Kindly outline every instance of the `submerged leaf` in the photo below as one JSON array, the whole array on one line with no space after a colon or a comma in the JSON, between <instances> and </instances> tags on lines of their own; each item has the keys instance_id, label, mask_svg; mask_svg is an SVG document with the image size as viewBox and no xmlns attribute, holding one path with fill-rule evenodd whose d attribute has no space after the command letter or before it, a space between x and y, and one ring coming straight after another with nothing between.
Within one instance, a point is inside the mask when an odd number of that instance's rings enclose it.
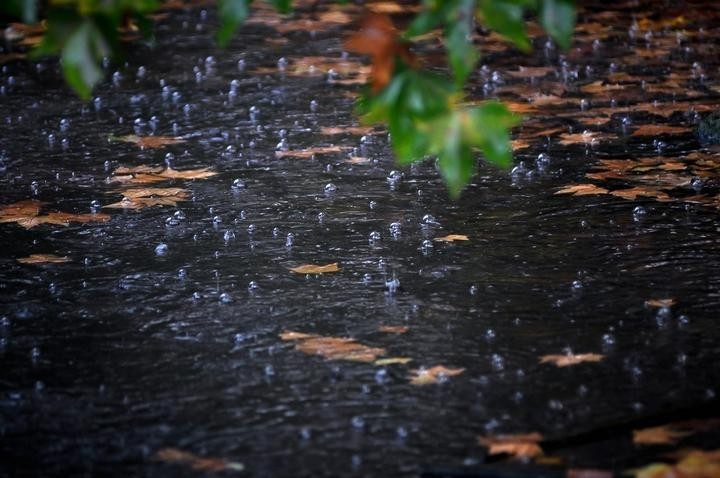
<instances>
[{"instance_id":1,"label":"submerged leaf","mask_svg":"<svg viewBox=\"0 0 720 478\"><path fill-rule=\"evenodd\" d=\"M339 146L324 146L322 147L316 147L299 150L294 150L276 151L275 153L276 157L281 158L285 157L306 158L310 158L317 154L321 154L338 153L344 150Z\"/></svg>"},{"instance_id":2,"label":"submerged leaf","mask_svg":"<svg viewBox=\"0 0 720 478\"><path fill-rule=\"evenodd\" d=\"M297 273L306 274L319 274L335 272L339 271L338 263L332 263L330 264L322 265L304 264L290 269L290 271Z\"/></svg>"}]
</instances>

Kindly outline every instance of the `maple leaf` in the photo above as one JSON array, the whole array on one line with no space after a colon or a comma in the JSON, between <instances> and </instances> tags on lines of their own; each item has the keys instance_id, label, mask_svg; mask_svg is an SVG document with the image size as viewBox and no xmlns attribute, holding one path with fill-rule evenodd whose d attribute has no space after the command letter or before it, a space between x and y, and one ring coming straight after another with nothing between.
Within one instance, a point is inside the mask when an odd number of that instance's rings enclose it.
<instances>
[{"instance_id":1,"label":"maple leaf","mask_svg":"<svg viewBox=\"0 0 720 478\"><path fill-rule=\"evenodd\" d=\"M440 383L446 381L448 377L459 375L466 370L463 368L448 368L442 365L438 365L430 368L423 368L411 370L410 383L414 385L424 385Z\"/></svg>"},{"instance_id":2,"label":"maple leaf","mask_svg":"<svg viewBox=\"0 0 720 478\"><path fill-rule=\"evenodd\" d=\"M636 445L653 445L674 444L681 439L692 434L692 432L680 430L673 428L671 424L662 426L648 428L637 430L633 430L633 443Z\"/></svg>"},{"instance_id":3,"label":"maple leaf","mask_svg":"<svg viewBox=\"0 0 720 478\"><path fill-rule=\"evenodd\" d=\"M434 238L434 241L441 242L446 242L465 241L469 241L469 240L468 236L464 235L456 234L449 234L449 235L441 237Z\"/></svg>"},{"instance_id":4,"label":"maple leaf","mask_svg":"<svg viewBox=\"0 0 720 478\"><path fill-rule=\"evenodd\" d=\"M337 272L340 270L337 263L329 263L331 264L322 265L304 264L290 269L290 271L297 273L304 274L320 274L333 272Z\"/></svg>"},{"instance_id":5,"label":"maple leaf","mask_svg":"<svg viewBox=\"0 0 720 478\"><path fill-rule=\"evenodd\" d=\"M507 454L515 458L527 459L534 458L543 454L540 443L544 438L538 433L534 432L529 434L509 435L503 435L484 437L478 437L478 443L487 448L489 455Z\"/></svg>"},{"instance_id":6,"label":"maple leaf","mask_svg":"<svg viewBox=\"0 0 720 478\"><path fill-rule=\"evenodd\" d=\"M110 136L109 141L119 141L132 143L137 145L143 149L154 149L163 147L169 145L186 142L182 138L166 136L149 136L127 135L118 137Z\"/></svg>"},{"instance_id":7,"label":"maple leaf","mask_svg":"<svg viewBox=\"0 0 720 478\"><path fill-rule=\"evenodd\" d=\"M586 362L598 362L604 359L603 355L592 353L586 353L582 354L553 354L540 357L540 363L551 363L559 367L565 367Z\"/></svg>"},{"instance_id":8,"label":"maple leaf","mask_svg":"<svg viewBox=\"0 0 720 478\"><path fill-rule=\"evenodd\" d=\"M30 256L17 259L17 262L24 264L56 263L65 263L70 262L70 258L66 256L59 256L51 254L31 254Z\"/></svg>"},{"instance_id":9,"label":"maple leaf","mask_svg":"<svg viewBox=\"0 0 720 478\"><path fill-rule=\"evenodd\" d=\"M359 30L347 38L345 42L345 48L349 51L361 54L369 54L372 59L372 90L376 92L380 91L389 83L395 68L395 59L397 55L408 64L412 66L416 64L416 60L409 50L406 44L401 41L399 33L388 15L377 13L369 13L361 23Z\"/></svg>"},{"instance_id":10,"label":"maple leaf","mask_svg":"<svg viewBox=\"0 0 720 478\"><path fill-rule=\"evenodd\" d=\"M223 458L209 458L201 457L192 453L175 448L163 448L155 453L154 458L155 460L173 464L187 465L195 470L212 472L229 471L234 471L238 472L246 469L242 463L229 461Z\"/></svg>"},{"instance_id":11,"label":"maple leaf","mask_svg":"<svg viewBox=\"0 0 720 478\"><path fill-rule=\"evenodd\" d=\"M296 342L295 349L308 354L321 356L327 360L343 360L361 362L374 362L378 356L385 355L386 351L382 348L367 346L349 338L341 338L299 333L290 331L285 331L280 335L283 340Z\"/></svg>"}]
</instances>

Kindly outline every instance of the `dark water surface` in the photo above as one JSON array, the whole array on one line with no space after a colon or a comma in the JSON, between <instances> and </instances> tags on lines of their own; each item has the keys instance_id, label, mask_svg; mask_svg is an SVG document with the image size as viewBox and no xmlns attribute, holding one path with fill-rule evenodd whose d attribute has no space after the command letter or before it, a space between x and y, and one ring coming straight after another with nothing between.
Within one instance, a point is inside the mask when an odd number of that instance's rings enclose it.
<instances>
[{"instance_id":1,"label":"dark water surface","mask_svg":"<svg viewBox=\"0 0 720 478\"><path fill-rule=\"evenodd\" d=\"M270 71L282 57L341 56L340 30L288 33L289 43L265 41L279 35L266 26L247 26L226 51L212 46L213 19L192 8L159 22L155 49L136 43L119 75L97 89L95 102L81 103L62 84L55 62L6 64L0 76L0 204L33 198L48 202L48 209L79 213L120 200L119 185L105 182L117 166L163 165L169 152L174 169L210 167L220 174L209 179L160 183L189 189L193 198L174 207L154 207L136 211L102 210L112 214L110 222L24 229L15 224L0 224L0 475L186 476L204 473L152 460L157 450L170 447L245 463L247 476L415 476L425 466L461 467L484 459L477 435L539 431L548 437L560 438L682 407L701 406L716 397L720 375L720 247L716 209L677 201L627 200L609 196L554 196L555 188L580 181L597 159L682 155L700 147L691 134L659 139L630 137L625 128L630 120L650 122L646 113L616 115L598 131L613 134L608 141L565 146L543 137L515 155L531 173L496 170L486 164L458 202L450 201L431 160L403 170L397 182L386 134L321 136L319 128L354 126L352 87L328 83L326 74L300 76ZM483 97L483 78L518 62L570 71L566 97L578 103L583 97L577 86L595 81L633 57L628 33L633 15L620 12L622 19L595 53L582 51L564 59L538 39L533 57L488 53L474 83L474 99ZM279 337L283 330L349 337L414 361L407 365L378 366L307 356ZM710 40L692 37L648 66L635 65L635 74L703 69L700 100L717 104L718 55ZM577 452L566 457L570 464L621 468L634 461L632 447L625 436L614 441L614 454ZM150 134L156 116L155 135L181 136L187 142L153 150L108 140L109 135ZM444 383L420 387L409 384L410 369L440 365L466 370ZM538 363L542 355L571 353L604 353L604 361L564 368ZM284 136L290 149L337 144L348 150L309 158L276 157L275 148ZM339 262L341 272L308 277L288 271L298 264ZM34 252L71 257L67 264L23 265L15 261ZM469 235L468 242L444 243L431 240L452 233ZM672 308L646 308L645 300L675 298ZM691 28L716 32L716 12ZM405 325L409 332L399 335L379 332L382 325ZM679 113L673 124L692 124L698 117ZM538 168L535 157L547 153L550 164ZM658 99L650 93L618 104ZM507 84L529 84L529 80L506 78ZM577 133L577 123L558 122Z\"/></svg>"}]
</instances>

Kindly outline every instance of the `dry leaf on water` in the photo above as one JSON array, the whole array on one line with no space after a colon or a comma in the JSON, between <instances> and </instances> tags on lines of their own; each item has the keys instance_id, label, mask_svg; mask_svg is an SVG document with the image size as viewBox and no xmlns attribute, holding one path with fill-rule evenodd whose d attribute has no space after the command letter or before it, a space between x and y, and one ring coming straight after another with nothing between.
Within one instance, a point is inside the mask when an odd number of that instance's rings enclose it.
<instances>
[{"instance_id":1,"label":"dry leaf on water","mask_svg":"<svg viewBox=\"0 0 720 478\"><path fill-rule=\"evenodd\" d=\"M374 132L374 126L356 126L354 127L321 127L320 133L323 135L333 136L334 135L341 135L345 134L361 136L370 134Z\"/></svg>"},{"instance_id":2,"label":"dry leaf on water","mask_svg":"<svg viewBox=\"0 0 720 478\"><path fill-rule=\"evenodd\" d=\"M581 133L567 133L560 135L559 140L560 145L586 144L591 144L598 140L599 133L595 132L585 131Z\"/></svg>"},{"instance_id":3,"label":"dry leaf on water","mask_svg":"<svg viewBox=\"0 0 720 478\"><path fill-rule=\"evenodd\" d=\"M243 463L234 462L221 458L209 458L201 457L192 453L175 448L164 448L156 452L154 456L155 460L171 464L186 465L195 470L212 472L229 471L234 471L239 472L245 469Z\"/></svg>"},{"instance_id":4,"label":"dry leaf on water","mask_svg":"<svg viewBox=\"0 0 720 478\"><path fill-rule=\"evenodd\" d=\"M691 431L677 429L670 425L647 428L638 430L633 430L633 443L636 445L670 445L674 444L681 439L692 434Z\"/></svg>"},{"instance_id":5,"label":"dry leaf on water","mask_svg":"<svg viewBox=\"0 0 720 478\"><path fill-rule=\"evenodd\" d=\"M22 258L17 258L18 263L27 264L54 263L66 263L71 261L70 257L64 256L59 256L51 254L31 254L30 256Z\"/></svg>"},{"instance_id":6,"label":"dry leaf on water","mask_svg":"<svg viewBox=\"0 0 720 478\"><path fill-rule=\"evenodd\" d=\"M291 331L285 331L280 334L281 340L296 342L295 349L311 355L318 355L328 360L345 360L359 362L374 362L378 356L385 355L386 350L382 348L367 346L357 342L353 339L332 337L309 334L305 334Z\"/></svg>"},{"instance_id":7,"label":"dry leaf on water","mask_svg":"<svg viewBox=\"0 0 720 478\"><path fill-rule=\"evenodd\" d=\"M604 359L604 356L600 354L590 353L585 353L583 354L553 354L540 357L540 363L551 363L559 367L565 367L586 362L598 362Z\"/></svg>"},{"instance_id":8,"label":"dry leaf on water","mask_svg":"<svg viewBox=\"0 0 720 478\"><path fill-rule=\"evenodd\" d=\"M187 190L180 188L133 188L117 192L124 196L121 201L104 206L105 208L126 209L133 209L135 210L153 206L176 206L178 202L187 200L189 193Z\"/></svg>"},{"instance_id":9,"label":"dry leaf on water","mask_svg":"<svg viewBox=\"0 0 720 478\"><path fill-rule=\"evenodd\" d=\"M663 299L649 299L645 301L645 307L654 307L658 308L669 307L675 305L676 301L672 298L667 298Z\"/></svg>"},{"instance_id":10,"label":"dry leaf on water","mask_svg":"<svg viewBox=\"0 0 720 478\"><path fill-rule=\"evenodd\" d=\"M465 241L469 241L469 240L468 236L464 235L456 234L449 234L449 235L441 237L435 238L434 241L441 242L446 242Z\"/></svg>"},{"instance_id":11,"label":"dry leaf on water","mask_svg":"<svg viewBox=\"0 0 720 478\"><path fill-rule=\"evenodd\" d=\"M649 187L637 187L610 191L609 194L629 200L633 200L639 197L649 197L661 200L669 200L671 196L657 188Z\"/></svg>"},{"instance_id":12,"label":"dry leaf on water","mask_svg":"<svg viewBox=\"0 0 720 478\"><path fill-rule=\"evenodd\" d=\"M635 471L635 478L715 478L720 476L720 449L711 451L695 450L691 450L685 453L683 457L675 464L655 463Z\"/></svg>"},{"instance_id":13,"label":"dry leaf on water","mask_svg":"<svg viewBox=\"0 0 720 478\"><path fill-rule=\"evenodd\" d=\"M396 364L406 364L412 361L414 359L407 357L388 357L390 358L379 359L375 360L374 365L381 366Z\"/></svg>"},{"instance_id":14,"label":"dry leaf on water","mask_svg":"<svg viewBox=\"0 0 720 478\"><path fill-rule=\"evenodd\" d=\"M579 184L567 186L559 190L554 193L556 195L569 194L578 196L587 195L607 194L608 190L597 186L593 184Z\"/></svg>"},{"instance_id":15,"label":"dry leaf on water","mask_svg":"<svg viewBox=\"0 0 720 478\"><path fill-rule=\"evenodd\" d=\"M659 124L650 124L646 125L643 125L636 129L632 134L632 136L655 136L665 134L678 134L687 133L690 131L688 127L682 126L675 126Z\"/></svg>"},{"instance_id":16,"label":"dry leaf on water","mask_svg":"<svg viewBox=\"0 0 720 478\"><path fill-rule=\"evenodd\" d=\"M386 333L398 334L402 334L406 333L409 329L409 327L405 326L395 326L383 325L385 326L381 326L377 329L381 332Z\"/></svg>"},{"instance_id":17,"label":"dry leaf on water","mask_svg":"<svg viewBox=\"0 0 720 478\"><path fill-rule=\"evenodd\" d=\"M185 143L185 140L178 137L162 136L148 136L126 135L127 136L111 137L108 139L111 141L117 141L133 143L144 149L151 149L160 148L169 145L181 143Z\"/></svg>"},{"instance_id":18,"label":"dry leaf on water","mask_svg":"<svg viewBox=\"0 0 720 478\"><path fill-rule=\"evenodd\" d=\"M27 229L35 227L42 224L48 224L68 226L70 222L86 223L93 222L105 222L109 220L110 216L106 214L75 214L63 212L51 212L45 215L40 215L40 210L45 203L33 200L25 200L0 207L0 223L8 223L13 222Z\"/></svg>"},{"instance_id":19,"label":"dry leaf on water","mask_svg":"<svg viewBox=\"0 0 720 478\"><path fill-rule=\"evenodd\" d=\"M317 147L304 149L300 150L296 150L276 151L275 153L276 157L281 158L286 157L305 158L311 158L317 154L321 154L338 153L343 151L343 148L336 146L327 146L323 147Z\"/></svg>"},{"instance_id":20,"label":"dry leaf on water","mask_svg":"<svg viewBox=\"0 0 720 478\"><path fill-rule=\"evenodd\" d=\"M319 274L335 272L339 271L338 263L330 263L332 264L320 265L306 264L295 267L289 270L296 273L307 274Z\"/></svg>"},{"instance_id":21,"label":"dry leaf on water","mask_svg":"<svg viewBox=\"0 0 720 478\"><path fill-rule=\"evenodd\" d=\"M410 383L414 385L424 385L440 383L446 381L448 377L459 375L466 370L463 368L448 368L442 365L438 365L431 368L425 369L426 368L415 369L411 371L412 375L410 377Z\"/></svg>"},{"instance_id":22,"label":"dry leaf on water","mask_svg":"<svg viewBox=\"0 0 720 478\"><path fill-rule=\"evenodd\" d=\"M166 168L154 166L141 165L134 167L119 167L113 172L113 176L108 180L111 182L116 182L124 184L149 184L174 179L184 179L188 180L199 179L205 179L219 174L207 168L201 168L185 170L178 170L168 167Z\"/></svg>"},{"instance_id":23,"label":"dry leaf on water","mask_svg":"<svg viewBox=\"0 0 720 478\"><path fill-rule=\"evenodd\" d=\"M539 433L533 432L534 433L515 435L503 435L484 437L478 437L478 444L488 448L488 455L508 454L515 458L530 459L542 455L543 451L540 445L543 438Z\"/></svg>"}]
</instances>

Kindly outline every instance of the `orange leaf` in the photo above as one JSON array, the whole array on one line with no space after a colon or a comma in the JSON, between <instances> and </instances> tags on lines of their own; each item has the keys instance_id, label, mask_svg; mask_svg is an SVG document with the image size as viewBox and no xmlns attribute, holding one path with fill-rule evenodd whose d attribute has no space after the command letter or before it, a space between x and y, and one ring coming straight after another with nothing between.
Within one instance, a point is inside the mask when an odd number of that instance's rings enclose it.
<instances>
[{"instance_id":1,"label":"orange leaf","mask_svg":"<svg viewBox=\"0 0 720 478\"><path fill-rule=\"evenodd\" d=\"M515 458L530 459L542 455L543 451L539 443L544 439L539 433L533 432L533 433L517 435L504 435L485 437L478 437L479 444L488 448L488 455L508 454Z\"/></svg>"},{"instance_id":2,"label":"orange leaf","mask_svg":"<svg viewBox=\"0 0 720 478\"><path fill-rule=\"evenodd\" d=\"M466 370L463 368L448 368L442 365L438 365L428 369L423 368L419 369L415 369L411 371L410 383L414 385L424 385L440 383L445 381L449 377L461 374Z\"/></svg>"},{"instance_id":3,"label":"orange leaf","mask_svg":"<svg viewBox=\"0 0 720 478\"><path fill-rule=\"evenodd\" d=\"M655 136L665 134L680 134L689 132L689 128L684 126L675 126L659 124L649 124L647 125L643 125L638 128L633 132L631 136Z\"/></svg>"},{"instance_id":4,"label":"orange leaf","mask_svg":"<svg viewBox=\"0 0 720 478\"><path fill-rule=\"evenodd\" d=\"M337 263L330 263L332 264L320 265L306 264L295 267L289 270L296 273L307 274L320 274L333 272L337 272L340 270Z\"/></svg>"},{"instance_id":5,"label":"orange leaf","mask_svg":"<svg viewBox=\"0 0 720 478\"><path fill-rule=\"evenodd\" d=\"M464 235L456 234L451 234L446 236L435 238L434 241L443 242L468 241L470 241L469 240L468 236Z\"/></svg>"},{"instance_id":6,"label":"orange leaf","mask_svg":"<svg viewBox=\"0 0 720 478\"><path fill-rule=\"evenodd\" d=\"M406 333L409 329L409 327L405 326L395 326L383 325L385 326L380 326L378 329L380 332L396 334L402 334Z\"/></svg>"},{"instance_id":7,"label":"orange leaf","mask_svg":"<svg viewBox=\"0 0 720 478\"><path fill-rule=\"evenodd\" d=\"M360 362L372 362L376 360L378 356L385 355L386 351L382 348L370 347L357 342L353 339L322 336L289 331L285 331L280 335L283 340L296 342L295 349L308 354L321 356L327 360L344 360Z\"/></svg>"},{"instance_id":8,"label":"orange leaf","mask_svg":"<svg viewBox=\"0 0 720 478\"><path fill-rule=\"evenodd\" d=\"M17 259L18 262L24 264L54 263L63 263L70 262L70 258L66 256L59 256L51 254L31 254L30 256L22 258Z\"/></svg>"},{"instance_id":9,"label":"orange leaf","mask_svg":"<svg viewBox=\"0 0 720 478\"><path fill-rule=\"evenodd\" d=\"M637 445L651 445L674 444L681 439L693 433L690 431L684 431L673 428L671 424L662 426L647 428L633 431L633 443Z\"/></svg>"},{"instance_id":10,"label":"orange leaf","mask_svg":"<svg viewBox=\"0 0 720 478\"><path fill-rule=\"evenodd\" d=\"M564 367L586 362L598 362L604 359L603 355L592 353L587 353L583 354L553 354L540 357L540 363L551 363L559 367Z\"/></svg>"},{"instance_id":11,"label":"orange leaf","mask_svg":"<svg viewBox=\"0 0 720 478\"><path fill-rule=\"evenodd\" d=\"M554 193L555 195L570 194L578 196L587 195L605 194L609 191L593 184L579 184L577 185L573 185L567 186L559 190Z\"/></svg>"},{"instance_id":12,"label":"orange leaf","mask_svg":"<svg viewBox=\"0 0 720 478\"><path fill-rule=\"evenodd\" d=\"M675 299L669 298L664 299L649 299L645 301L645 307L654 307L658 308L669 307L674 306L676 302Z\"/></svg>"}]
</instances>

